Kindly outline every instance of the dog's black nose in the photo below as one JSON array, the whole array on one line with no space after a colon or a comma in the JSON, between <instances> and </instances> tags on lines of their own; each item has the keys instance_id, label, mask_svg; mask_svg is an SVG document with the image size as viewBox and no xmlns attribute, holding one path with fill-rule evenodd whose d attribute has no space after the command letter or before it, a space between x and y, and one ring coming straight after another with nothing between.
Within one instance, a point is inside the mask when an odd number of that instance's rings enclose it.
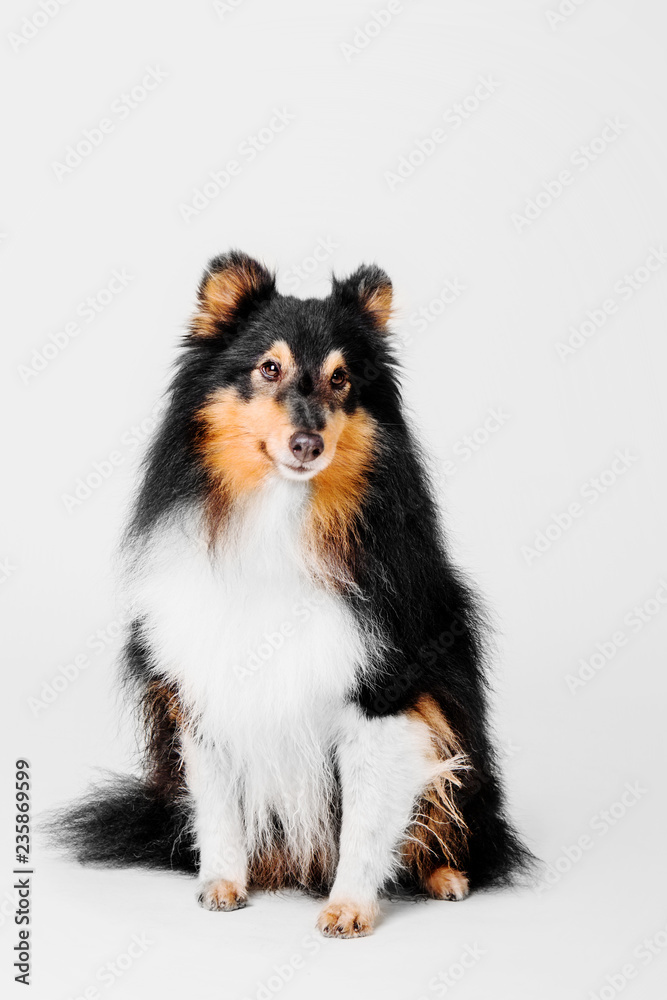
<instances>
[{"instance_id":1,"label":"dog's black nose","mask_svg":"<svg viewBox=\"0 0 667 1000\"><path fill-rule=\"evenodd\" d=\"M309 463L318 457L324 451L324 442L321 435L299 431L293 434L289 442L289 447L296 458L302 463Z\"/></svg>"}]
</instances>

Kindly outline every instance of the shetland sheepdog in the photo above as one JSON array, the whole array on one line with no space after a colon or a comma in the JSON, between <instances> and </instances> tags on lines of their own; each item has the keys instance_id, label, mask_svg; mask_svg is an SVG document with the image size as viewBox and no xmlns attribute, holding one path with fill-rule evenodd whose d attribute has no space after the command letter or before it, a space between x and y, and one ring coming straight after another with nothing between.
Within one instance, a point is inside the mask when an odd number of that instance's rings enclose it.
<instances>
[{"instance_id":1,"label":"shetland sheepdog","mask_svg":"<svg viewBox=\"0 0 667 1000\"><path fill-rule=\"evenodd\" d=\"M196 873L198 902L212 912L241 908L253 890L297 887L326 897L317 926L328 937L357 938L373 931L381 899L394 894L460 901L472 890L509 884L532 863L530 854L507 819L487 718L483 616L470 589L450 562L418 443L405 418L390 331L392 282L377 266L363 266L345 280L333 279L329 298L303 300L280 294L269 269L238 251L212 259L199 286L197 309L185 338L161 426L151 444L124 545L131 620L124 656L124 677L140 708L145 738L144 776L115 779L57 817L58 835L84 864L153 866Z\"/></svg>"}]
</instances>

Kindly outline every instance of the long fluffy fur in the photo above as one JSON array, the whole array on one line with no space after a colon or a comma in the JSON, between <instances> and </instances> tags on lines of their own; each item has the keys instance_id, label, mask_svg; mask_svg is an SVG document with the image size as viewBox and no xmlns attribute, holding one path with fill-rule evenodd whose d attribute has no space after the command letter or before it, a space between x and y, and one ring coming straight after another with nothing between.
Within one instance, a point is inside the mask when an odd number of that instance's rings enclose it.
<instances>
[{"instance_id":1,"label":"long fluffy fur","mask_svg":"<svg viewBox=\"0 0 667 1000\"><path fill-rule=\"evenodd\" d=\"M143 778L112 775L94 787L78 803L53 812L44 828L51 842L82 864L101 867L137 867L173 870L193 874L197 869L197 857L193 845L191 826L191 810L186 796L168 799L158 789Z\"/></svg>"},{"instance_id":2,"label":"long fluffy fur","mask_svg":"<svg viewBox=\"0 0 667 1000\"><path fill-rule=\"evenodd\" d=\"M334 285L330 299L301 301L276 295L273 275L241 254L231 254L211 262L200 289L200 306L173 380L167 413L147 456L144 477L124 544L134 573L141 575L158 529L170 524L183 533L193 510L208 526L210 542L232 530L235 514L245 504L217 479L202 458L211 441L202 412L216 398L223 409L231 389L243 400L253 399L254 389L245 368L277 340L286 341L307 368L335 347L347 358L351 383L346 403L338 407L339 423L349 429L363 420L347 443L340 437L340 469L359 469L336 495L337 466L315 478L310 501L310 571L327 600L335 603L343 632L351 621L365 654L349 644L349 662L366 663L349 686L349 697L365 719L382 719L409 714L426 694L446 729L434 734L434 753L441 763L418 801L389 885L417 895L428 872L453 863L466 873L473 890L510 884L530 870L533 859L506 816L497 759L488 734L487 677L484 660L485 619L474 594L450 561L424 464L403 412L395 362L384 329L389 317L391 284L381 270L369 267ZM157 640L139 611L125 645L125 679L142 707L146 745L144 778L114 779L54 818L54 837L85 864L140 865L195 872L198 864L190 799L183 770L183 732L204 735L194 699L182 704L185 685L162 675ZM293 883L324 891L331 883L332 860L319 862L315 852L303 871L289 862L289 831L274 818L268 843L251 858L251 880L270 888ZM291 421L315 426L322 418L305 390L292 398ZM331 766L330 834L337 837L339 818L335 762Z\"/></svg>"}]
</instances>

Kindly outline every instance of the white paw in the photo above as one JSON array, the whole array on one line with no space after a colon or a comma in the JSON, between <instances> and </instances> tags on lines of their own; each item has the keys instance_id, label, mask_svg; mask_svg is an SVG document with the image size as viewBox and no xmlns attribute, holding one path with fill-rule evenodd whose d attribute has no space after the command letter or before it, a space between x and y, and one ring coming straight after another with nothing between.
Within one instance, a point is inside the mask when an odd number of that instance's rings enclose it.
<instances>
[{"instance_id":1,"label":"white paw","mask_svg":"<svg viewBox=\"0 0 667 1000\"><path fill-rule=\"evenodd\" d=\"M213 911L230 911L244 907L248 900L246 888L227 880L220 879L212 880L202 883L198 896L198 901L203 908Z\"/></svg>"}]
</instances>

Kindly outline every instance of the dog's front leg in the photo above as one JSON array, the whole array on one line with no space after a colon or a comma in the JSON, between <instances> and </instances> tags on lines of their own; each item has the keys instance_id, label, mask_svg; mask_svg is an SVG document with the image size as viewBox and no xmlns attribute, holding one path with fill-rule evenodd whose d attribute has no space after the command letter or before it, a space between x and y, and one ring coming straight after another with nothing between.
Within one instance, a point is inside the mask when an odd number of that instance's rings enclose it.
<instances>
[{"instance_id":1,"label":"dog's front leg","mask_svg":"<svg viewBox=\"0 0 667 1000\"><path fill-rule=\"evenodd\" d=\"M208 745L186 733L183 738L183 754L187 785L194 805L194 828L196 845L200 853L200 865L198 883L198 901L208 910L233 910L244 906L247 901L248 866L241 814L237 794L230 777L230 771L223 752L214 746Z\"/></svg>"},{"instance_id":2,"label":"dog's front leg","mask_svg":"<svg viewBox=\"0 0 667 1000\"><path fill-rule=\"evenodd\" d=\"M371 719L353 705L346 710L337 752L342 798L342 819L339 860L331 895L318 920L318 927L325 936L351 938L371 934L378 912L379 892L398 866L398 846L404 838L413 816L415 801L432 776L425 730L404 714Z\"/></svg>"}]
</instances>

